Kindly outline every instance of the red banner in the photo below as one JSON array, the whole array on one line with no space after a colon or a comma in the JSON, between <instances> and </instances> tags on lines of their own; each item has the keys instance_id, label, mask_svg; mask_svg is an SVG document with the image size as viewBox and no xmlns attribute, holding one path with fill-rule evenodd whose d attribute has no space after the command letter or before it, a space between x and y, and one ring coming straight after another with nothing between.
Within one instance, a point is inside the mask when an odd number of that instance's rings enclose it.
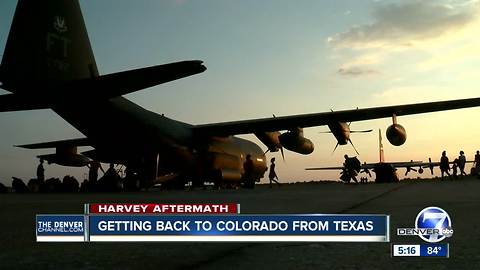
<instances>
[{"instance_id":1,"label":"red banner","mask_svg":"<svg viewBox=\"0 0 480 270\"><path fill-rule=\"evenodd\" d=\"M85 208L89 212L85 214L238 214L240 211L240 204L125 204L121 203L105 204L93 203L95 204L87 204Z\"/></svg>"}]
</instances>

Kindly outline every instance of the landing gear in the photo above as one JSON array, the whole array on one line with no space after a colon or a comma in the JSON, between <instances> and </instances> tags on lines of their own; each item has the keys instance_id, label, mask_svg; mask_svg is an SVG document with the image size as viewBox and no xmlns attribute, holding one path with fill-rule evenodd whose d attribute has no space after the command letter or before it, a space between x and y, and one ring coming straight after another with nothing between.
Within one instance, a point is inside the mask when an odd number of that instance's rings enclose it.
<instances>
[{"instance_id":1,"label":"landing gear","mask_svg":"<svg viewBox=\"0 0 480 270\"><path fill-rule=\"evenodd\" d=\"M184 190L185 188L186 181L185 178L179 177L178 177L166 182L161 184L161 189L164 190Z\"/></svg>"}]
</instances>

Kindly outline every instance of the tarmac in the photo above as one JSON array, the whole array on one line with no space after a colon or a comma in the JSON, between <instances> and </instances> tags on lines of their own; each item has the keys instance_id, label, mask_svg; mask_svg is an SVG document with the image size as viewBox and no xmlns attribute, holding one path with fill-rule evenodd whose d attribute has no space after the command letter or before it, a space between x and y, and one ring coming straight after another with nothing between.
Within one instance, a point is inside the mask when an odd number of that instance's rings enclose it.
<instances>
[{"instance_id":1,"label":"tarmac","mask_svg":"<svg viewBox=\"0 0 480 270\"><path fill-rule=\"evenodd\" d=\"M204 190L182 191L153 191L133 193L55 194L0 194L0 269L7 269L179 269L413 269L480 269L480 180L472 177L467 177L461 180L446 181L434 180L420 180L386 184L363 184L355 185L327 182L295 184L284 184L280 187L260 186L253 190ZM96 243L35 243L35 214L83 214L83 204L96 202L176 203L241 203L241 213L250 214L340 213L378 214L391 214L391 243L386 243ZM447 240L450 244L450 258L391 258L391 244L400 243L420 244L423 240L414 236L396 236L396 227L414 227L414 220L419 211L428 206L438 206L450 213L454 235Z\"/></svg>"}]
</instances>

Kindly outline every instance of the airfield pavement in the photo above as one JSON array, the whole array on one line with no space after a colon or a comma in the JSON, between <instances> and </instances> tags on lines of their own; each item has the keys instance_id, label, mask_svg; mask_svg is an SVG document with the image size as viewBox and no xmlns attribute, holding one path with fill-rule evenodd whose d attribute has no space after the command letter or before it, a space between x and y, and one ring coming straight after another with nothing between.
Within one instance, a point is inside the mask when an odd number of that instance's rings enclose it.
<instances>
[{"instance_id":1,"label":"airfield pavement","mask_svg":"<svg viewBox=\"0 0 480 270\"><path fill-rule=\"evenodd\" d=\"M436 269L480 269L480 180L469 177L462 180L449 181L431 180L405 181L395 184L378 184L346 185L339 183L324 183L285 184L280 187L261 186L253 190L225 190L155 191L132 193L58 194L0 194L0 269L196 269ZM378 213L391 215L391 243L102 243L35 243L35 214L82 214L83 204L92 202L181 203L212 203L233 202L241 204L241 212L250 214L341 213ZM446 210L451 216L454 233L450 240L450 258L390 258L390 247L392 243L422 243L421 239L415 236L399 237L395 235L397 227L414 227L414 220L419 211L427 206L437 206Z\"/></svg>"}]
</instances>

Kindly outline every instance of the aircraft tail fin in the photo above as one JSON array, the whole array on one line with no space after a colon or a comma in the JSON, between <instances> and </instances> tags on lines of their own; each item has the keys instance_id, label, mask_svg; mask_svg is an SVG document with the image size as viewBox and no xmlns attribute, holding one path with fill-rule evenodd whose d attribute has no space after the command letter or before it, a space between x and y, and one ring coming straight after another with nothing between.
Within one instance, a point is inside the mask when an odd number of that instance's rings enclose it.
<instances>
[{"instance_id":1,"label":"aircraft tail fin","mask_svg":"<svg viewBox=\"0 0 480 270\"><path fill-rule=\"evenodd\" d=\"M0 68L1 72L1 87L6 90L17 93L29 93L51 88L62 82L98 76L98 72L78 0L19 0L15 12Z\"/></svg>"},{"instance_id":2,"label":"aircraft tail fin","mask_svg":"<svg viewBox=\"0 0 480 270\"><path fill-rule=\"evenodd\" d=\"M382 141L381 131L379 128L379 162L381 163L385 162L384 153L384 151Z\"/></svg>"}]
</instances>

